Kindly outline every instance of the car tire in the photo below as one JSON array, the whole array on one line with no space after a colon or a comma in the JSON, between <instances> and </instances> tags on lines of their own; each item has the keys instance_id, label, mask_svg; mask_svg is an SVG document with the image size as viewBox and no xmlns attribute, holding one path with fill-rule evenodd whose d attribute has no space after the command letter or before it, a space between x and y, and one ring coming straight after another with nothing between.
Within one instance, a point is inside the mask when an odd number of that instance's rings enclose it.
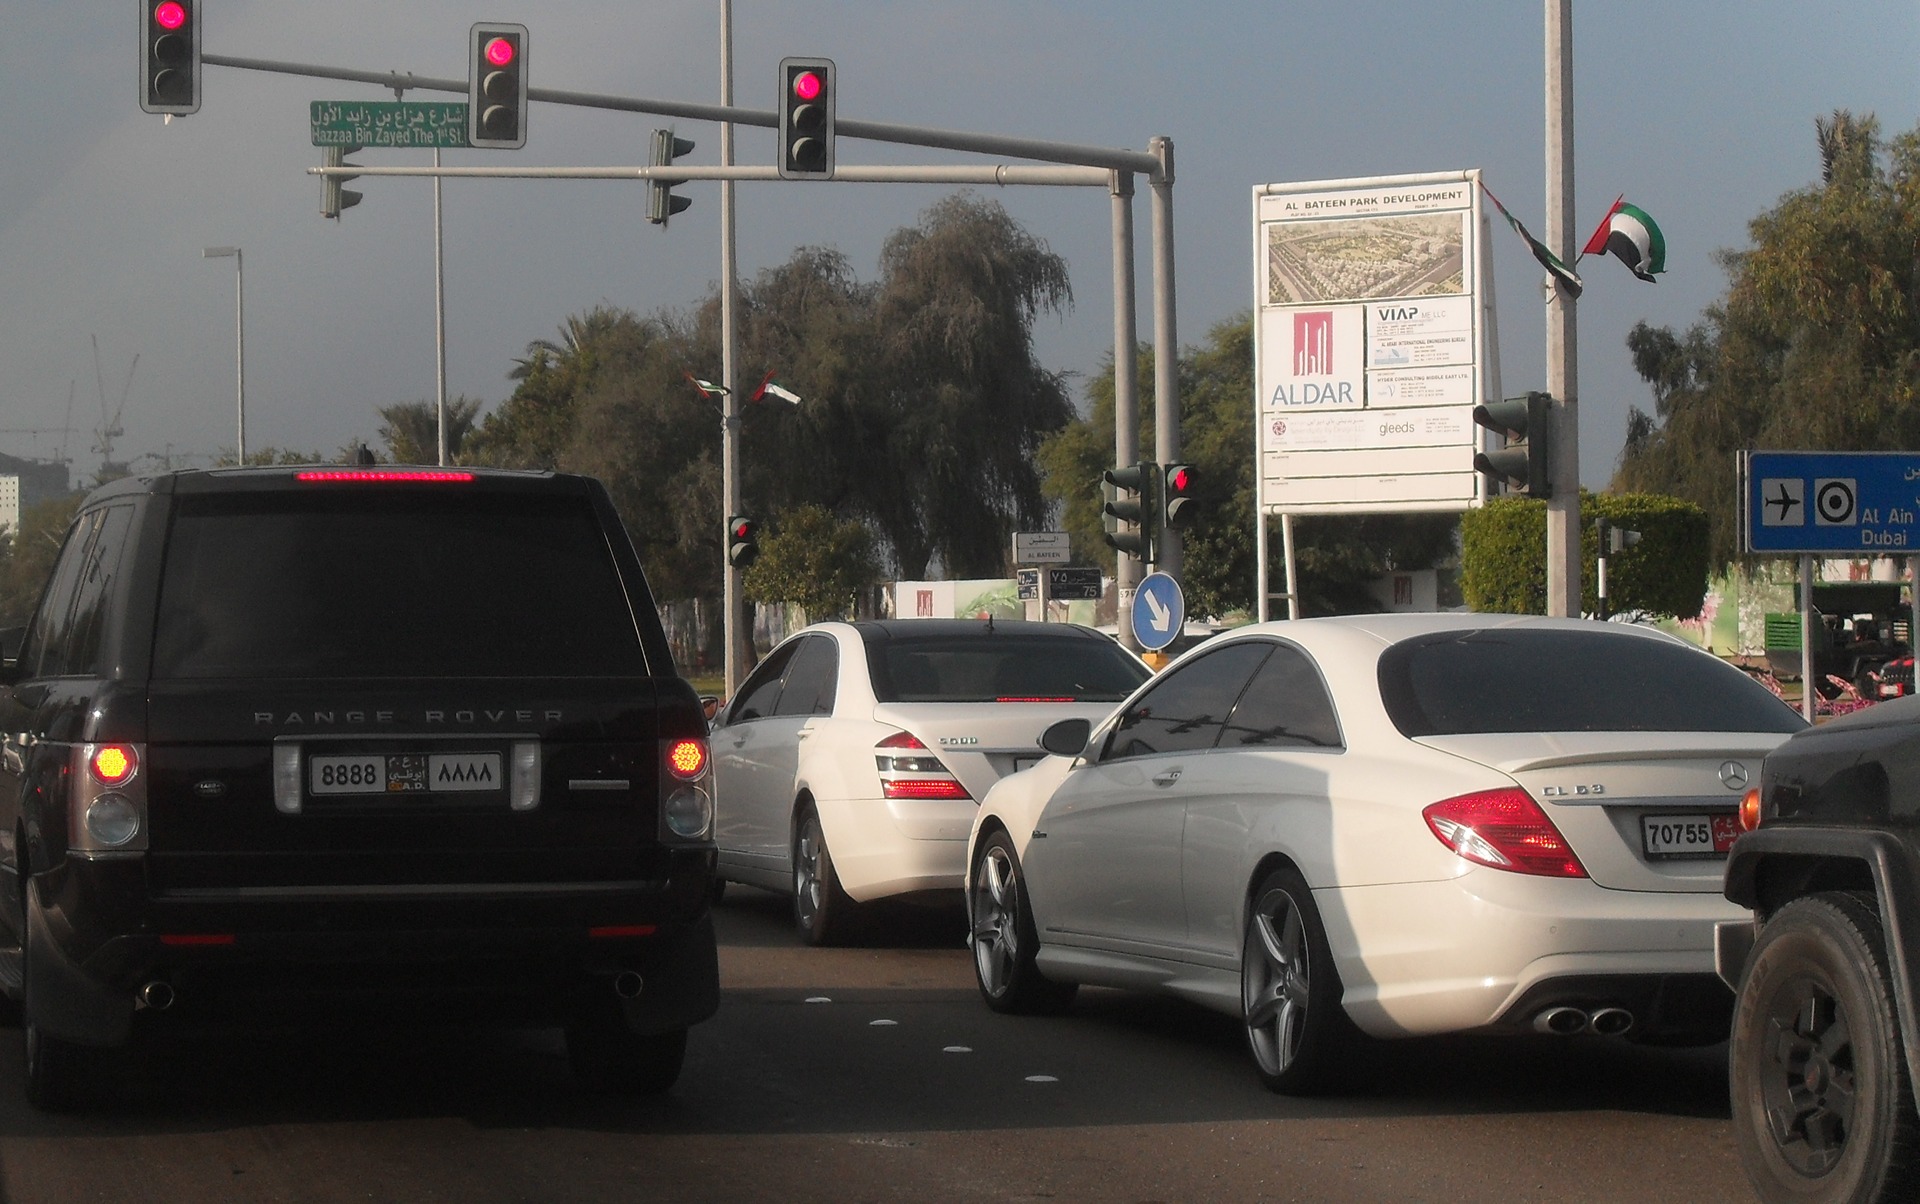
<instances>
[{"instance_id":1,"label":"car tire","mask_svg":"<svg viewBox=\"0 0 1920 1204\"><path fill-rule=\"evenodd\" d=\"M857 923L859 906L841 887L817 812L809 806L802 814L795 836L792 859L794 882L794 918L799 935L810 945L831 945L843 942L851 935Z\"/></svg>"},{"instance_id":2,"label":"car tire","mask_svg":"<svg viewBox=\"0 0 1920 1204\"><path fill-rule=\"evenodd\" d=\"M996 831L980 843L968 879L968 916L976 979L982 997L993 1011L1012 1014L1057 1012L1072 1004L1078 984L1052 981L1039 971L1035 962L1039 944L1028 893L1011 838L1003 831Z\"/></svg>"},{"instance_id":3,"label":"car tire","mask_svg":"<svg viewBox=\"0 0 1920 1204\"><path fill-rule=\"evenodd\" d=\"M1870 895L1830 892L1793 900L1768 919L1748 959L1732 1026L1729 1075L1735 1133L1742 1164L1761 1197L1812 1203L1912 1200L1920 1193L1920 1126L1901 1044L1880 916Z\"/></svg>"},{"instance_id":4,"label":"car tire","mask_svg":"<svg viewBox=\"0 0 1920 1204\"><path fill-rule=\"evenodd\" d=\"M1322 1092L1356 1033L1342 1006L1343 991L1320 917L1304 879L1291 867L1270 871L1253 891L1244 929L1241 966L1243 1021L1247 1046L1261 1080L1273 1092L1294 1095Z\"/></svg>"},{"instance_id":5,"label":"car tire","mask_svg":"<svg viewBox=\"0 0 1920 1204\"><path fill-rule=\"evenodd\" d=\"M683 1066L687 1035L686 1027L655 1034L633 1033L610 987L604 1000L582 1009L565 1027L568 1061L579 1082L595 1093L639 1096L663 1094L677 1081Z\"/></svg>"}]
</instances>

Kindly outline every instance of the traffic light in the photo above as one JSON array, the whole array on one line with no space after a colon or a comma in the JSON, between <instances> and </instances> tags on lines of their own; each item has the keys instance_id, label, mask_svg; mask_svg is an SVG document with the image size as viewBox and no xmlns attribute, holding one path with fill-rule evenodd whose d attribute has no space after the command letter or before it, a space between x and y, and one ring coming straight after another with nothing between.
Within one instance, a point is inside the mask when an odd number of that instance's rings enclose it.
<instances>
[{"instance_id":1,"label":"traffic light","mask_svg":"<svg viewBox=\"0 0 1920 1204\"><path fill-rule=\"evenodd\" d=\"M780 62L781 103L779 110L779 174L782 179L831 179L834 161L836 86L834 63L829 59L788 57Z\"/></svg>"},{"instance_id":2,"label":"traffic light","mask_svg":"<svg viewBox=\"0 0 1920 1204\"><path fill-rule=\"evenodd\" d=\"M666 226L671 215L683 211L692 204L690 198L673 195L673 183L650 179L647 218L650 223ZM672 128L654 130L650 165L654 167L669 166L675 158L694 150L695 142L676 137Z\"/></svg>"},{"instance_id":3,"label":"traffic light","mask_svg":"<svg viewBox=\"0 0 1920 1204\"><path fill-rule=\"evenodd\" d=\"M1195 503L1192 494L1195 478L1191 464L1175 463L1162 466L1159 522L1161 531L1183 527L1191 519Z\"/></svg>"},{"instance_id":4,"label":"traffic light","mask_svg":"<svg viewBox=\"0 0 1920 1204\"><path fill-rule=\"evenodd\" d=\"M321 177L323 193L320 212L324 218L339 219L342 209L359 204L362 199L362 193L342 188L345 181L359 177L352 175L327 175ZM323 148L323 165L330 168L359 166L344 162L344 156L364 149L358 146L331 146Z\"/></svg>"},{"instance_id":5,"label":"traffic light","mask_svg":"<svg viewBox=\"0 0 1920 1204\"><path fill-rule=\"evenodd\" d=\"M163 114L190 114L199 111L201 92L201 35L197 18L199 0L142 0L143 19L141 107L144 112Z\"/></svg>"},{"instance_id":6,"label":"traffic light","mask_svg":"<svg viewBox=\"0 0 1920 1204\"><path fill-rule=\"evenodd\" d=\"M1126 555L1145 561L1153 560L1154 526L1158 513L1155 496L1160 467L1150 461L1104 471L1103 480L1113 488L1113 497L1104 505L1104 513L1124 522L1135 524L1135 531L1106 531L1104 537L1106 542Z\"/></svg>"},{"instance_id":7,"label":"traffic light","mask_svg":"<svg viewBox=\"0 0 1920 1204\"><path fill-rule=\"evenodd\" d=\"M728 519L727 542L727 556L729 564L738 569L745 569L754 561L759 551L757 540L757 521L743 516L732 516Z\"/></svg>"},{"instance_id":8,"label":"traffic light","mask_svg":"<svg viewBox=\"0 0 1920 1204\"><path fill-rule=\"evenodd\" d=\"M1474 469L1521 495L1539 499L1552 498L1553 486L1551 475L1552 396L1543 392L1529 392L1526 396L1475 406L1473 413L1475 423L1506 436L1505 448L1475 453L1473 460Z\"/></svg>"},{"instance_id":9,"label":"traffic light","mask_svg":"<svg viewBox=\"0 0 1920 1204\"><path fill-rule=\"evenodd\" d=\"M502 23L475 23L470 30L468 124L468 142L472 147L514 149L525 146L528 103L527 57L528 33L525 25Z\"/></svg>"}]
</instances>

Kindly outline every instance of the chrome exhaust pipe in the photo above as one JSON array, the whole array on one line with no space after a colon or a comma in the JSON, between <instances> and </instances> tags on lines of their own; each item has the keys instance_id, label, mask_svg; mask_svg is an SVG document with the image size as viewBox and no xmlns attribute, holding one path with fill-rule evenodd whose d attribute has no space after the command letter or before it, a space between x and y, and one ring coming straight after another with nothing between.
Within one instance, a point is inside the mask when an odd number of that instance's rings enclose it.
<instances>
[{"instance_id":1,"label":"chrome exhaust pipe","mask_svg":"<svg viewBox=\"0 0 1920 1204\"><path fill-rule=\"evenodd\" d=\"M1575 1035L1587 1030L1590 1023L1589 1015L1581 1009L1564 1005L1546 1009L1534 1017L1533 1027L1536 1032L1565 1036Z\"/></svg>"},{"instance_id":2,"label":"chrome exhaust pipe","mask_svg":"<svg viewBox=\"0 0 1920 1204\"><path fill-rule=\"evenodd\" d=\"M617 996L624 1000L632 1000L640 995L644 986L644 980L640 974L629 970L617 974L613 981L613 988Z\"/></svg>"},{"instance_id":3,"label":"chrome exhaust pipe","mask_svg":"<svg viewBox=\"0 0 1920 1204\"><path fill-rule=\"evenodd\" d=\"M1610 1006L1597 1009L1590 1018L1590 1027L1594 1033L1605 1036L1621 1036L1631 1030L1635 1022L1635 1018L1631 1012L1621 1007Z\"/></svg>"},{"instance_id":4,"label":"chrome exhaust pipe","mask_svg":"<svg viewBox=\"0 0 1920 1204\"><path fill-rule=\"evenodd\" d=\"M171 1007L176 998L175 991L171 984L163 980L153 980L138 988L137 999L146 1008L156 1011L163 1011Z\"/></svg>"}]
</instances>

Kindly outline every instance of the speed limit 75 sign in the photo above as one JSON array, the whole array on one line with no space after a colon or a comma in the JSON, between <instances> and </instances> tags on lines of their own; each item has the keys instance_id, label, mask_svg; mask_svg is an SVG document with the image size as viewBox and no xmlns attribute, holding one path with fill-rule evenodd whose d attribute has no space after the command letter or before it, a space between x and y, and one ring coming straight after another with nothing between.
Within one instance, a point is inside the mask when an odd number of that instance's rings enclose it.
<instances>
[{"instance_id":1,"label":"speed limit 75 sign","mask_svg":"<svg viewBox=\"0 0 1920 1204\"><path fill-rule=\"evenodd\" d=\"M1745 455L1742 467L1747 550L1757 553L1907 554L1920 549L1920 452L1752 452Z\"/></svg>"}]
</instances>

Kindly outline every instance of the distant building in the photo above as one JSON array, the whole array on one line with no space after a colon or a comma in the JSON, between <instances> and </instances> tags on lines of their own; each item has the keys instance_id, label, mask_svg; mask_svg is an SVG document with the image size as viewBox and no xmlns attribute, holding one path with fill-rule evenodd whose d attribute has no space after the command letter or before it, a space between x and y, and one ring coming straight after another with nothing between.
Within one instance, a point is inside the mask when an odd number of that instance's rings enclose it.
<instances>
[{"instance_id":1,"label":"distant building","mask_svg":"<svg viewBox=\"0 0 1920 1204\"><path fill-rule=\"evenodd\" d=\"M47 500L65 496L71 492L68 470L64 464L26 460L0 454L0 530L18 530L25 511Z\"/></svg>"}]
</instances>

